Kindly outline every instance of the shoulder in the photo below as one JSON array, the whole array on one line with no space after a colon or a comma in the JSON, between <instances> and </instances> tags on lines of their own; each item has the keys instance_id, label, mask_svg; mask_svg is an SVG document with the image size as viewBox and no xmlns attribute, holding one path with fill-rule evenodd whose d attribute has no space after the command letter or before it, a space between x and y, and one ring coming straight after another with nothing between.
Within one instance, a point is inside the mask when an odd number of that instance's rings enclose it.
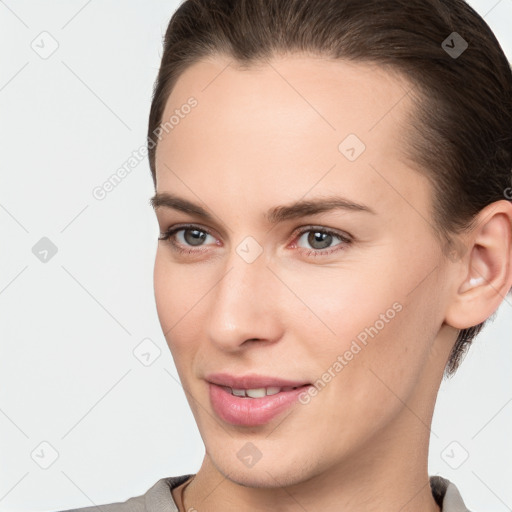
<instances>
[{"instance_id":1,"label":"shoulder","mask_svg":"<svg viewBox=\"0 0 512 512\"><path fill-rule=\"evenodd\" d=\"M440 507L442 512L471 512L466 506L458 489L454 483L443 477L437 475L435 476L430 476L430 482L432 493L437 503Z\"/></svg>"},{"instance_id":2,"label":"shoulder","mask_svg":"<svg viewBox=\"0 0 512 512\"><path fill-rule=\"evenodd\" d=\"M174 501L171 494L173 488L178 486L193 475L190 474L171 477L166 477L159 480L143 494L132 497L124 501L101 505L95 504L87 507L62 510L61 512L158 512L178 512Z\"/></svg>"}]
</instances>

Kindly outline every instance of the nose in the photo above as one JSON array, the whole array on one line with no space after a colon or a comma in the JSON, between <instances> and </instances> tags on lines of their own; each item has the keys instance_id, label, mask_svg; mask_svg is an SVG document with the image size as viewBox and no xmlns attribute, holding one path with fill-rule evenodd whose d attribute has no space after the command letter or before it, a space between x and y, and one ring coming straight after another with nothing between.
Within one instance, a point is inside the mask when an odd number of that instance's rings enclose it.
<instances>
[{"instance_id":1,"label":"nose","mask_svg":"<svg viewBox=\"0 0 512 512\"><path fill-rule=\"evenodd\" d=\"M234 352L251 345L256 341L269 343L274 342L281 338L283 321L279 306L279 283L272 271L267 268L268 262L264 252L253 261L247 260L238 254L234 248L224 268L224 273L211 292L209 313L206 327L208 336L211 342L223 351Z\"/></svg>"}]
</instances>

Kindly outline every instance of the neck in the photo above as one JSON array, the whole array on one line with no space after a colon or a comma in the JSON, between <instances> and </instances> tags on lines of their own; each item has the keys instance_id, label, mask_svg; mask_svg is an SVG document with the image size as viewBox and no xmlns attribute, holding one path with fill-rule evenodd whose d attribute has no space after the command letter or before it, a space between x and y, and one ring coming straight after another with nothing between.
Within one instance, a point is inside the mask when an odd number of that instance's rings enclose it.
<instances>
[{"instance_id":1,"label":"neck","mask_svg":"<svg viewBox=\"0 0 512 512\"><path fill-rule=\"evenodd\" d=\"M270 509L291 512L309 510L321 510L325 512L359 512L363 510L370 512L441 512L432 495L427 468L428 450L428 436L417 430L405 438L401 429L387 436L384 444L370 443L344 463L321 472L310 472L309 478L287 485L280 485L276 481L272 487L253 487L239 484L231 475L223 475L215 466L207 453L199 471L184 492L185 511L197 509L203 512L250 512ZM427 438L423 445L416 442L419 434ZM391 457L390 448L396 448Z\"/></svg>"}]
</instances>

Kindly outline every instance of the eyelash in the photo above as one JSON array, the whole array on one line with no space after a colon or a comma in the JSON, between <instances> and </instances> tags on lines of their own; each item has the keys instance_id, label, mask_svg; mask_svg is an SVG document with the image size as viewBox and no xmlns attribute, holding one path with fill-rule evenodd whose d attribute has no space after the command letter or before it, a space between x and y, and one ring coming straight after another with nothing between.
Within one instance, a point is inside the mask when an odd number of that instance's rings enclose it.
<instances>
[{"instance_id":1,"label":"eyelash","mask_svg":"<svg viewBox=\"0 0 512 512\"><path fill-rule=\"evenodd\" d=\"M313 226L307 226L296 233L294 240L300 239L304 233L313 232L318 232L324 234L330 235L339 239L342 243L338 244L332 248L327 248L322 250L318 249L306 249L296 246L300 252L309 257L325 256L343 250L354 241L350 237L329 229ZM184 248L174 240L174 236L178 231L196 230L214 236L210 231L199 226L198 225L182 225L169 228L166 232L162 233L158 240L168 242L173 249L182 254L202 254L208 250L199 246L197 249Z\"/></svg>"}]
</instances>

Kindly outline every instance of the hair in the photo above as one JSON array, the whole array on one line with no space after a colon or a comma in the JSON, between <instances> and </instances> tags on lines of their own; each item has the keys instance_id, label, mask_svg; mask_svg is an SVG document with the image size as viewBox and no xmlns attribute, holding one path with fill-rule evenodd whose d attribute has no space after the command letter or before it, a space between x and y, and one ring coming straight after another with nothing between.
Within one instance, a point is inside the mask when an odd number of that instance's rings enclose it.
<instances>
[{"instance_id":1,"label":"hair","mask_svg":"<svg viewBox=\"0 0 512 512\"><path fill-rule=\"evenodd\" d=\"M414 92L410 96L416 107L409 109L403 143L408 156L430 181L434 195L432 209L433 227L449 248L448 257L461 258L467 249L456 237L474 227L475 217L485 206L501 199L512 199L512 73L510 64L494 34L482 18L463 0L184 0L172 16L164 37L161 63L154 87L148 127L148 156L154 184L156 189L155 155L157 142L153 139L161 122L166 103L180 75L191 65L211 56L223 55L232 58L241 67L259 63L281 54L308 54L322 57L377 65L404 78ZM473 340L488 320L460 331L445 368L445 377L454 374ZM456 31L469 45L462 54L453 56L443 48Z\"/></svg>"}]
</instances>

